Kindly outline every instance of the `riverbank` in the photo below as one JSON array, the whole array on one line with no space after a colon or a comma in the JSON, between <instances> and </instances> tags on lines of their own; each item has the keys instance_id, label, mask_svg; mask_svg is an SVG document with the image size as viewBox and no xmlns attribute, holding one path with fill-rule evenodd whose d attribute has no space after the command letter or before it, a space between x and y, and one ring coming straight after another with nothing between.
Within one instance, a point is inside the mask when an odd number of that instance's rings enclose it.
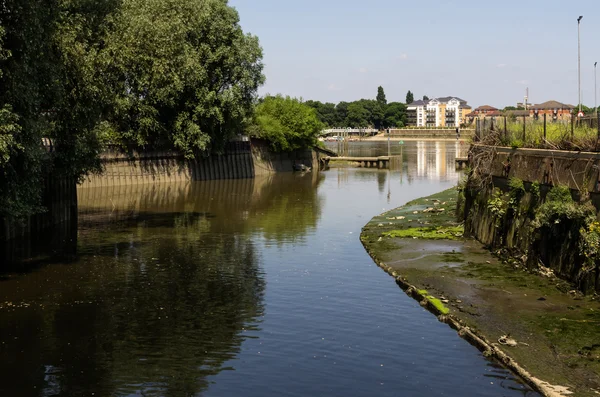
<instances>
[{"instance_id":1,"label":"riverbank","mask_svg":"<svg viewBox=\"0 0 600 397\"><path fill-rule=\"evenodd\" d=\"M494 256L479 243L462 237L462 226L456 223L456 189L451 189L440 193L413 201L403 206L375 217L363 229L360 240L376 263L394 277L405 292L419 301L486 354L497 359L546 396L600 396L600 303L596 296L583 296L575 292L569 284L556 278L526 272L522 263L504 261Z\"/></svg>"}]
</instances>

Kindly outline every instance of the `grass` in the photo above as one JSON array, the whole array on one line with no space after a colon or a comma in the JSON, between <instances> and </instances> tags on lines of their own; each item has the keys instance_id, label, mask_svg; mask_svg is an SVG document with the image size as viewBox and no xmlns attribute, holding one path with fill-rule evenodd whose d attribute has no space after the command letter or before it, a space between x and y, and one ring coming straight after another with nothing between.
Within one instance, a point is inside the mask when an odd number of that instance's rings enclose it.
<instances>
[{"instance_id":1,"label":"grass","mask_svg":"<svg viewBox=\"0 0 600 397\"><path fill-rule=\"evenodd\" d=\"M415 238L437 240L458 240L463 237L464 229L463 224L458 226L444 227L418 227L399 230L394 230L383 233L383 236L389 237L408 238Z\"/></svg>"},{"instance_id":2,"label":"grass","mask_svg":"<svg viewBox=\"0 0 600 397\"><path fill-rule=\"evenodd\" d=\"M525 128L525 139L523 139L523 121L507 121L506 134L504 131L504 121L500 119L496 121L495 131L490 131L488 127L482 132L482 143L494 145L507 146L517 148L535 148L569 150L583 150L592 151L596 149L596 142L598 134L598 130L595 125L581 123L575 127L572 135L570 122L560 121L554 122L548 121L546 125L546 135L544 138L544 125L543 121L527 121Z\"/></svg>"}]
</instances>

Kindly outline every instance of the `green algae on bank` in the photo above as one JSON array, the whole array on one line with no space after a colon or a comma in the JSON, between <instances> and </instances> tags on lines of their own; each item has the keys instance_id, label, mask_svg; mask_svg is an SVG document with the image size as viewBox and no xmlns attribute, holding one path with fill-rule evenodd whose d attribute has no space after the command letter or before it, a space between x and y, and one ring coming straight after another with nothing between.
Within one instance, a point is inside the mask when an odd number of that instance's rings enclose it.
<instances>
[{"instance_id":1,"label":"green algae on bank","mask_svg":"<svg viewBox=\"0 0 600 397\"><path fill-rule=\"evenodd\" d=\"M422 227L399 230L393 230L389 232L382 233L383 236L387 237L410 238L418 238L435 240L442 239L457 240L463 237L464 230L464 226L460 226L448 227L447 228L441 227Z\"/></svg>"},{"instance_id":2,"label":"green algae on bank","mask_svg":"<svg viewBox=\"0 0 600 397\"><path fill-rule=\"evenodd\" d=\"M544 277L527 270L522 263L504 261L494 256L476 241L456 236L452 239L426 239L426 234L445 229L456 230L462 226L456 220L457 189L450 189L428 197L419 199L375 217L362 230L361 241L376 263L396 278L397 283L411 296L454 328L465 338L509 367L544 395L551 396L600 396L600 303L596 297L577 294L569 283L553 277ZM518 342L515 347L501 344L502 337L507 335ZM448 311L443 312L426 296L443 298L438 303ZM431 212L431 208L444 210Z\"/></svg>"}]
</instances>

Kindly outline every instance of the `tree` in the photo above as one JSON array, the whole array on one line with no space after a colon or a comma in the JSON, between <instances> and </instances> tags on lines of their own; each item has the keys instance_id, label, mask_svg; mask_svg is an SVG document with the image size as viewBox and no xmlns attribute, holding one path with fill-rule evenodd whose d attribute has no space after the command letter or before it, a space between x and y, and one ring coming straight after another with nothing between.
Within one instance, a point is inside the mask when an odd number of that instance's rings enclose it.
<instances>
[{"instance_id":1,"label":"tree","mask_svg":"<svg viewBox=\"0 0 600 397\"><path fill-rule=\"evenodd\" d=\"M389 103L385 112L384 121L384 128L397 127L403 127L406 123L407 119L406 110L406 105L402 103L398 102Z\"/></svg>"},{"instance_id":2,"label":"tree","mask_svg":"<svg viewBox=\"0 0 600 397\"><path fill-rule=\"evenodd\" d=\"M116 95L109 120L112 131L111 137L124 144L174 147L192 158L196 152L212 148L217 150L232 136L240 131L244 119L250 117L257 90L264 80L261 48L256 37L244 34L240 26L238 12L222 0L123 0L122 11L115 17L113 30L108 38L104 54L111 58L111 70L114 75Z\"/></svg>"},{"instance_id":3,"label":"tree","mask_svg":"<svg viewBox=\"0 0 600 397\"><path fill-rule=\"evenodd\" d=\"M103 62L99 54L104 44L109 25L109 15L117 10L118 0L98 2L91 0L5 0L0 10L0 18L4 39L0 47L1 76L0 91L0 127L2 137L0 145L0 216L21 218L44 209L40 208L43 179L50 171L59 176L78 178L90 171L99 169L98 152L100 148L97 129L105 108L108 90L103 75L109 62ZM56 150L51 156L45 153L41 144L43 137L52 138Z\"/></svg>"},{"instance_id":4,"label":"tree","mask_svg":"<svg viewBox=\"0 0 600 397\"><path fill-rule=\"evenodd\" d=\"M270 141L273 149L277 151L290 151L310 147L316 144L318 134L322 131L324 126L319 120L314 109L303 103L299 99L278 95L276 96L267 96L256 106L253 121L248 128L249 135Z\"/></svg>"},{"instance_id":5,"label":"tree","mask_svg":"<svg viewBox=\"0 0 600 397\"><path fill-rule=\"evenodd\" d=\"M406 103L407 105L413 103L414 101L414 97L413 93L409 90L406 95Z\"/></svg>"},{"instance_id":6,"label":"tree","mask_svg":"<svg viewBox=\"0 0 600 397\"><path fill-rule=\"evenodd\" d=\"M376 101L381 105L382 109L383 107L384 109L387 104L387 102L383 87L381 86L378 87L378 92L376 97Z\"/></svg>"},{"instance_id":7,"label":"tree","mask_svg":"<svg viewBox=\"0 0 600 397\"><path fill-rule=\"evenodd\" d=\"M364 105L365 104L358 101L349 104L347 109L348 111L346 121L346 125L352 127L367 127L370 123L370 117L371 115L369 111Z\"/></svg>"},{"instance_id":8,"label":"tree","mask_svg":"<svg viewBox=\"0 0 600 397\"><path fill-rule=\"evenodd\" d=\"M336 108L335 104L331 103L323 103L316 101L309 100L304 103L314 109L315 109L317 116L322 123L326 126L332 127L336 125Z\"/></svg>"},{"instance_id":9,"label":"tree","mask_svg":"<svg viewBox=\"0 0 600 397\"><path fill-rule=\"evenodd\" d=\"M423 96L423 101L428 101L429 99L430 98L426 95Z\"/></svg>"},{"instance_id":10,"label":"tree","mask_svg":"<svg viewBox=\"0 0 600 397\"><path fill-rule=\"evenodd\" d=\"M348 127L347 122L348 110L349 102L345 102L341 101L343 102L338 103L335 108L335 125L338 126L344 127Z\"/></svg>"}]
</instances>

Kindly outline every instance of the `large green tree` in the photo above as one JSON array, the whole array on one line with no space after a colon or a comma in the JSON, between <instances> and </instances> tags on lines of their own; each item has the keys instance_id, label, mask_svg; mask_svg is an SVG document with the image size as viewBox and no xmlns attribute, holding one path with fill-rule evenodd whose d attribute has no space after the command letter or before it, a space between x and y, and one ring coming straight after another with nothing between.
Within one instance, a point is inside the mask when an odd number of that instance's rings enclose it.
<instances>
[{"instance_id":1,"label":"large green tree","mask_svg":"<svg viewBox=\"0 0 600 397\"><path fill-rule=\"evenodd\" d=\"M111 139L127 144L175 147L191 158L196 152L210 148L218 150L228 138L241 131L243 120L250 116L257 90L263 81L262 51L257 38L242 32L237 11L224 0L123 0L122 10L114 21L114 29L107 39L106 53L111 57L111 68L116 84L116 96L112 113L109 118Z\"/></svg>"},{"instance_id":2,"label":"large green tree","mask_svg":"<svg viewBox=\"0 0 600 397\"><path fill-rule=\"evenodd\" d=\"M346 126L358 128L363 127L368 127L371 123L370 116L370 112L364 104L360 102L353 102L348 105L348 111L346 121Z\"/></svg>"},{"instance_id":3,"label":"large green tree","mask_svg":"<svg viewBox=\"0 0 600 397\"><path fill-rule=\"evenodd\" d=\"M253 120L248 129L249 135L268 140L271 144L272 148L277 151L288 151L310 147L316 144L318 136L324 126L319 120L315 110L298 99L287 96L276 95L278 96L267 96L256 106Z\"/></svg>"},{"instance_id":4,"label":"large green tree","mask_svg":"<svg viewBox=\"0 0 600 397\"><path fill-rule=\"evenodd\" d=\"M189 158L202 149L218 150L231 135L241 132L244 121L250 117L258 86L263 82L262 52L256 37L244 34L240 26L237 12L223 0L3 0L0 10L0 216L24 216L40 210L42 182L47 172L77 178L100 168L98 156L102 143L141 146L159 146L179 149ZM55 151L49 156L41 146L42 138L51 138Z\"/></svg>"},{"instance_id":5,"label":"large green tree","mask_svg":"<svg viewBox=\"0 0 600 397\"><path fill-rule=\"evenodd\" d=\"M0 129L3 136L0 143L0 215L22 217L39 210L43 177L50 171L63 176L76 178L99 167L97 154L100 147L97 137L97 126L105 108L107 91L102 76L103 69L98 54L102 49L108 26L109 14L116 9L119 1L67 0L4 0L0 9L0 22L4 36L0 58ZM41 144L43 137L51 138L56 151L50 155L45 153Z\"/></svg>"}]
</instances>

